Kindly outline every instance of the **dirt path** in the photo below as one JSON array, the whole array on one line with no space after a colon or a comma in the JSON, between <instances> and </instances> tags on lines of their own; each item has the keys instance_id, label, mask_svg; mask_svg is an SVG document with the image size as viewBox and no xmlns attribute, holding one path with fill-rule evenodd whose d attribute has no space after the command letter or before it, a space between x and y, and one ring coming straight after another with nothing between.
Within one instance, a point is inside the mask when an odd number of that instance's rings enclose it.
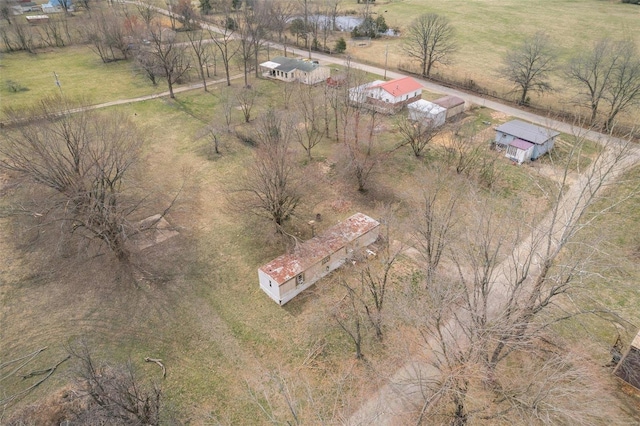
<instances>
[{"instance_id":1,"label":"dirt path","mask_svg":"<svg viewBox=\"0 0 640 426\"><path fill-rule=\"evenodd\" d=\"M601 162L596 162L578 178L560 201L557 217L553 217L552 212L540 223L539 227L514 250L515 259L509 258L498 266L489 298L493 303L489 310L489 318L496 318L504 309L514 275L512 268L514 264L522 265L531 260L530 278L539 274L544 254L537 251L545 247L546 236L550 234L552 238L552 249L558 242L567 226L572 226L576 219L575 215L590 202L594 183L602 182L604 187L610 185L624 173L640 161L640 149L634 146L624 159L616 158L616 151L621 148L620 143L615 141L606 147ZM404 365L393 374L386 385L381 388L354 413L348 421L348 425L399 425L408 413L422 405L428 396L418 384L428 378L437 378L440 372L429 363L434 357L433 353L423 353L421 357ZM456 320L450 320L442 329L448 333L450 338L464 339L464 333ZM614 165L610 173L603 179L598 172L612 164ZM433 339L425 347L438 347L438 343ZM406 253L411 257L416 253ZM527 283L531 286L531 278Z\"/></svg>"}]
</instances>

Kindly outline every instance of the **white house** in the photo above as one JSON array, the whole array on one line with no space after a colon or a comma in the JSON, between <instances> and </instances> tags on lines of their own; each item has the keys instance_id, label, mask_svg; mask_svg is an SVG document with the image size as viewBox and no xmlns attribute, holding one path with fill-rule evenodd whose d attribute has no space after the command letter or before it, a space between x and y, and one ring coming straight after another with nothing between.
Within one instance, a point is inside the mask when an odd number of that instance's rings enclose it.
<instances>
[{"instance_id":1,"label":"white house","mask_svg":"<svg viewBox=\"0 0 640 426\"><path fill-rule=\"evenodd\" d=\"M283 255L262 266L258 270L259 281L261 289L278 304L283 305L317 281L345 263L346 259L351 256L354 251L367 246L376 241L379 235L380 223L368 216L361 213L357 213L342 222L330 228L323 233L301 244L293 253Z\"/></svg>"},{"instance_id":2,"label":"white house","mask_svg":"<svg viewBox=\"0 0 640 426\"><path fill-rule=\"evenodd\" d=\"M378 80L349 89L349 97L351 102L362 105L368 108L384 113L394 113L399 111L406 105L415 101L421 98L422 89L422 85L410 77L401 78L389 81L384 81Z\"/></svg>"},{"instance_id":3,"label":"white house","mask_svg":"<svg viewBox=\"0 0 640 426\"><path fill-rule=\"evenodd\" d=\"M409 113L409 119L413 121L418 121L433 127L442 126L446 120L446 109L434 103L421 99L406 105Z\"/></svg>"},{"instance_id":4,"label":"white house","mask_svg":"<svg viewBox=\"0 0 640 426\"><path fill-rule=\"evenodd\" d=\"M446 109L446 119L449 119L465 111L465 103L464 99L451 95L450 95L437 99L432 102Z\"/></svg>"},{"instance_id":5,"label":"white house","mask_svg":"<svg viewBox=\"0 0 640 426\"><path fill-rule=\"evenodd\" d=\"M552 149L559 132L553 130L517 120L513 120L496 127L495 145L506 149L506 156L520 164L526 161L535 160Z\"/></svg>"},{"instance_id":6,"label":"white house","mask_svg":"<svg viewBox=\"0 0 640 426\"><path fill-rule=\"evenodd\" d=\"M324 66L320 66L316 61L303 60L299 59L282 57L276 57L268 61L261 63L260 67L263 71L263 76L276 79L287 82L298 81L305 84L312 85L325 81L330 75L330 69Z\"/></svg>"}]
</instances>

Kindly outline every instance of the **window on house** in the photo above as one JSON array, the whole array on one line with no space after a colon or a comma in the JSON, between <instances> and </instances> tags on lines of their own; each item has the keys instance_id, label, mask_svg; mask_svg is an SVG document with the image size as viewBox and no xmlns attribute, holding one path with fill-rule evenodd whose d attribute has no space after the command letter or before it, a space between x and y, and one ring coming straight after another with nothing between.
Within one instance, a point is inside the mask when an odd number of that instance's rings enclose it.
<instances>
[{"instance_id":1,"label":"window on house","mask_svg":"<svg viewBox=\"0 0 640 426\"><path fill-rule=\"evenodd\" d=\"M297 276L297 284L300 285L304 283L304 274L302 273Z\"/></svg>"}]
</instances>

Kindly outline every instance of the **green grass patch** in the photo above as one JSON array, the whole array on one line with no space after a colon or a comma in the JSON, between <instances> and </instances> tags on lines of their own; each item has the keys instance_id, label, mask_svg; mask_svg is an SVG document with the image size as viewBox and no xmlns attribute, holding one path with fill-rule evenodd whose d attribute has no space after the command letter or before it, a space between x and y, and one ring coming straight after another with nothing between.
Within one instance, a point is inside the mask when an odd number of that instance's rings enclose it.
<instances>
[{"instance_id":1,"label":"green grass patch","mask_svg":"<svg viewBox=\"0 0 640 426\"><path fill-rule=\"evenodd\" d=\"M12 91L6 84L0 85L0 94L3 107L24 107L32 105L45 96L61 93L70 98L86 97L91 104L136 97L160 92L167 89L160 78L160 85L155 87L141 75L135 72L131 61L121 61L104 64L97 55L86 46L74 46L66 48L52 49L41 53L33 54L23 52L3 53L1 76L2 81L10 80L26 90ZM55 73L61 86L56 85Z\"/></svg>"}]
</instances>

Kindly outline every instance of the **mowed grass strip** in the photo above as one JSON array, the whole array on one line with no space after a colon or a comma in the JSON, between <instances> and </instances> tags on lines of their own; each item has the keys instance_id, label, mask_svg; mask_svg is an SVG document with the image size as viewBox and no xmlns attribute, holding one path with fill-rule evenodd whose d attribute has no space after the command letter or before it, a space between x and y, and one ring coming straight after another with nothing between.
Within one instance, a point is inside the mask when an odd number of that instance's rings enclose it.
<instances>
[{"instance_id":1,"label":"mowed grass strip","mask_svg":"<svg viewBox=\"0 0 640 426\"><path fill-rule=\"evenodd\" d=\"M132 61L119 61L105 64L88 46L72 46L59 49L49 49L36 54L21 52L3 54L0 70L0 102L2 107L12 107L17 108L32 105L44 97L62 92L66 97L73 98L85 97L92 104L147 95L164 91L166 84L160 78L158 86L154 86L140 74L136 72ZM29 90L13 92L7 86L6 81L12 81ZM57 87L54 71L57 75L61 87Z\"/></svg>"}]
</instances>

